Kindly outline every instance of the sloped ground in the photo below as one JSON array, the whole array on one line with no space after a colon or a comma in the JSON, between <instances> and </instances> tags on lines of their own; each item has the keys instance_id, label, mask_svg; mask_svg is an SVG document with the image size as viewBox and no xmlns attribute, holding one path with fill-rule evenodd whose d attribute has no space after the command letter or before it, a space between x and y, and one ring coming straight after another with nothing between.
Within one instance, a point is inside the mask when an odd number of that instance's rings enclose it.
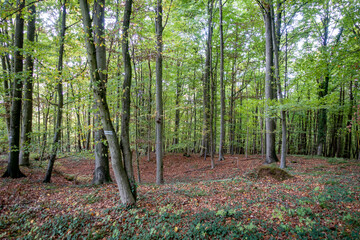
<instances>
[{"instance_id":1,"label":"sloped ground","mask_svg":"<svg viewBox=\"0 0 360 240\"><path fill-rule=\"evenodd\" d=\"M135 207L128 209L120 205L115 183L102 186L91 186L93 163L90 154L86 157L74 156L57 160L51 184L42 184L45 169L36 167L39 163L35 162L33 168L21 168L28 178L20 179L0 179L0 238L5 239L21 238L26 239L60 239L64 238L75 239L81 238L92 239L156 239L160 238L175 239L237 239L241 238L258 239L358 239L360 228L360 163L341 159L312 159L307 157L293 156L288 158L288 172L295 177L282 181L275 180L271 177L251 178L247 174L262 164L261 156L252 156L246 160L243 156L226 156L225 161L220 162L216 161L216 169L210 169L210 159L205 160L195 155L188 158L178 154L167 154L164 161L165 179L166 185L155 186L155 156L148 162L142 158L140 162L141 183L138 188L139 199ZM0 162L0 172L4 171L7 162L4 160Z\"/></svg>"}]
</instances>

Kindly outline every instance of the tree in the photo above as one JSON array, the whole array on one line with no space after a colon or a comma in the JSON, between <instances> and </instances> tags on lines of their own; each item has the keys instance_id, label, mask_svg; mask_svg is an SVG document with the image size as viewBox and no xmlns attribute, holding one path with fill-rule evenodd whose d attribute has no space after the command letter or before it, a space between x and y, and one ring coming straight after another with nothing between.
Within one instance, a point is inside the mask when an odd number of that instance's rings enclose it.
<instances>
[{"instance_id":1,"label":"tree","mask_svg":"<svg viewBox=\"0 0 360 240\"><path fill-rule=\"evenodd\" d=\"M163 110L162 87L162 80L163 68L162 64L163 58L162 53L163 55L163 43L162 36L163 32L162 15L163 14L162 7L162 0L157 0L156 15L155 27L156 33L157 50L156 61L156 117L155 121L156 125L156 167L157 165L156 172L156 183L159 185L164 183L163 174Z\"/></svg>"},{"instance_id":2,"label":"tree","mask_svg":"<svg viewBox=\"0 0 360 240\"><path fill-rule=\"evenodd\" d=\"M45 177L43 182L48 183L51 181L51 177L55 161L59 147L61 136L62 119L63 107L64 104L63 99L63 89L62 78L63 68L64 46L66 26L66 0L64 0L62 7L62 12L60 11L61 27L60 33L59 48L59 53L57 69L58 74L57 83L57 94L58 99L57 108L57 112L55 132L53 141L52 152L49 161L48 166Z\"/></svg>"},{"instance_id":3,"label":"tree","mask_svg":"<svg viewBox=\"0 0 360 240\"><path fill-rule=\"evenodd\" d=\"M31 45L34 43L35 37L35 23L36 7L33 3L29 8L29 13L30 13L27 30L27 38L30 45L30 49L30 54L27 55L26 60L26 66L25 64L26 73L24 87L24 95L23 110L22 119L21 140L20 165L30 166L29 156L30 154L29 148L31 140L32 127L33 107L33 72L34 64L33 57L30 55L33 51L34 46Z\"/></svg>"},{"instance_id":4,"label":"tree","mask_svg":"<svg viewBox=\"0 0 360 240\"><path fill-rule=\"evenodd\" d=\"M80 5L85 36L86 47L88 60L90 64L90 76L93 87L94 94L100 113L101 120L110 149L112 165L120 196L121 202L127 205L132 205L135 203L136 199L132 191L127 174L122 164L122 161L120 145L118 141L117 133L116 133L111 119L106 97L106 88L105 83L101 80L98 69L95 46L91 36L93 35L89 11L89 7L86 0L80 0Z\"/></svg>"},{"instance_id":5,"label":"tree","mask_svg":"<svg viewBox=\"0 0 360 240\"><path fill-rule=\"evenodd\" d=\"M204 108L203 113L203 135L202 144L201 155L203 154L205 159L210 150L209 134L211 125L210 122L210 87L212 55L212 30L213 8L214 0L208 0L207 5L208 12L207 33L206 55L205 60L205 66L203 82L203 104ZM215 168L213 160L211 163L211 168Z\"/></svg>"},{"instance_id":6,"label":"tree","mask_svg":"<svg viewBox=\"0 0 360 240\"><path fill-rule=\"evenodd\" d=\"M94 184L101 184L107 182L111 182L110 172L109 171L108 148L105 135L104 130L101 126L101 120L98 112L96 108L96 102L95 104L95 109L94 120L97 125L94 133L95 147L95 167L93 181ZM106 49L104 34L105 34L105 15L104 11L105 7L105 0L94 1L94 40L96 51L96 58L98 66L99 76L103 82L107 82Z\"/></svg>"},{"instance_id":7,"label":"tree","mask_svg":"<svg viewBox=\"0 0 360 240\"><path fill-rule=\"evenodd\" d=\"M265 87L266 113L266 156L265 163L269 164L278 161L276 154L275 147L275 121L270 110L269 105L273 99L276 99L276 95L274 90L273 67L273 35L272 18L271 14L272 2L269 0L264 1L257 1L261 9L263 15L265 26L266 50L266 66Z\"/></svg>"},{"instance_id":8,"label":"tree","mask_svg":"<svg viewBox=\"0 0 360 240\"><path fill-rule=\"evenodd\" d=\"M129 42L128 38L130 21L132 8L132 0L127 0L125 4L123 24L122 37L122 48L124 67L125 72L123 86L122 108L121 121L121 142L125 169L129 178L130 184L132 188L134 193L136 193L135 179L134 174L132 163L132 155L130 147L129 130L130 115L131 87L132 72L131 65L131 60L129 52Z\"/></svg>"},{"instance_id":9,"label":"tree","mask_svg":"<svg viewBox=\"0 0 360 240\"><path fill-rule=\"evenodd\" d=\"M22 11L18 11L16 15L15 25L15 39L14 68L15 80L14 78L13 86L12 101L10 113L10 121L9 144L9 156L7 170L1 177L21 178L26 176L20 171L19 164L20 136L20 126L22 97L23 77L23 53L22 55L24 32L23 34L24 26L24 19L22 13ZM17 8L22 10L25 6L25 0L17 0Z\"/></svg>"},{"instance_id":10,"label":"tree","mask_svg":"<svg viewBox=\"0 0 360 240\"><path fill-rule=\"evenodd\" d=\"M224 159L223 152L223 148L225 136L225 97L224 76L224 47L223 26L223 5L222 0L220 0L219 4L220 20L220 95L221 93L220 99L221 103L221 107L220 114L221 112L220 130L219 151L219 161L225 160Z\"/></svg>"},{"instance_id":11,"label":"tree","mask_svg":"<svg viewBox=\"0 0 360 240\"><path fill-rule=\"evenodd\" d=\"M277 94L280 100L280 103L283 103L283 95L281 90L280 73L280 66L279 59L280 49L279 49L281 37L281 28L282 12L281 5L282 7L282 2L278 0L276 7L276 15L275 15L273 6L271 6L272 24L272 37L274 56L275 77L276 81L277 89ZM280 168L285 168L286 166L287 139L286 118L286 113L282 108L281 112L282 134L281 157L280 164Z\"/></svg>"}]
</instances>

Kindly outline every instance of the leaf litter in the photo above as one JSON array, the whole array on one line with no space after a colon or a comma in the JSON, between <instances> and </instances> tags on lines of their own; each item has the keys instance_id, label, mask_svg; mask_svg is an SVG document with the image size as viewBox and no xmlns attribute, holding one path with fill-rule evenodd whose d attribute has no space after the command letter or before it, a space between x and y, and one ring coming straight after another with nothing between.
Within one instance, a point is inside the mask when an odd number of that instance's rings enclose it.
<instances>
[{"instance_id":1,"label":"leaf litter","mask_svg":"<svg viewBox=\"0 0 360 240\"><path fill-rule=\"evenodd\" d=\"M269 168L279 168L264 166L261 156L252 156L248 160L242 155L226 155L225 161L217 162L215 169L210 169L210 161L196 155L185 157L180 154L167 154L164 159L164 172L165 184L161 186L155 185L155 156L151 155L150 162L143 157L140 162L141 183L138 184L138 200L135 207L129 208L121 206L115 183L98 186L91 185L94 164L91 158L74 159L70 157L59 159L51 184L42 184L45 170L39 167L21 168L28 178L16 179L0 179L0 238L6 239L27 238L51 238L122 239L154 239L158 238L177 239L236 239L240 238L269 239L310 238L357 239L360 229L360 208L359 195L360 164L354 161L296 156L288 156L288 167L280 179L275 179ZM260 177L249 177L254 170ZM1 161L0 170L4 171L5 163Z\"/></svg>"}]
</instances>

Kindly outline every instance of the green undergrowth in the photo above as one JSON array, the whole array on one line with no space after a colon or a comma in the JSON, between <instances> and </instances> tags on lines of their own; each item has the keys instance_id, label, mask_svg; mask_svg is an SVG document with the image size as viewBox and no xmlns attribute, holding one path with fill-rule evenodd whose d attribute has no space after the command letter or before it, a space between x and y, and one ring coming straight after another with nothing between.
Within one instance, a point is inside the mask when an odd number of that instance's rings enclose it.
<instances>
[{"instance_id":1,"label":"green undergrowth","mask_svg":"<svg viewBox=\"0 0 360 240\"><path fill-rule=\"evenodd\" d=\"M46 185L44 191L51 196L66 191L66 198L34 204L30 202L5 206L0 209L0 239L265 239L358 239L360 231L359 197L360 189L358 182L359 172L345 172L341 174L336 174L338 164L353 164L352 162L336 164L333 170L317 175L292 170L291 175L273 165L264 166L254 170L255 177L241 177L223 180L167 184L163 186L144 184L138 187L146 189L140 192L137 206L130 208L117 205L119 197L117 193L111 192L110 187L86 185L73 185L61 189L56 185ZM259 181L263 176L281 179L296 176L289 181ZM326 169L326 165L319 165L318 170ZM106 199L111 206L104 204Z\"/></svg>"},{"instance_id":2,"label":"green undergrowth","mask_svg":"<svg viewBox=\"0 0 360 240\"><path fill-rule=\"evenodd\" d=\"M240 204L233 206L226 206L217 210L204 209L198 213L192 214L188 211L181 210L171 211L171 207L154 211L149 211L145 208L135 208L131 209L121 208L106 209L103 213L109 213L103 217L97 217L85 212L57 215L49 217L45 214L41 215L40 219L43 223L39 225L33 220L39 213L34 210L27 210L22 213L0 218L0 229L11 224L11 232L1 233L0 237L28 239L49 239L53 238L78 239L160 239L261 239L271 235L275 238L283 237L287 238L306 239L356 239L360 230L359 225L360 215L348 212L343 214L342 219L347 224L343 227L334 228L323 225L318 215L310 207L299 206L294 209L290 209L283 207L274 211L272 218L267 221L260 219L248 219L249 213L244 210ZM283 219L287 216L300 219L301 226L294 227Z\"/></svg>"}]
</instances>

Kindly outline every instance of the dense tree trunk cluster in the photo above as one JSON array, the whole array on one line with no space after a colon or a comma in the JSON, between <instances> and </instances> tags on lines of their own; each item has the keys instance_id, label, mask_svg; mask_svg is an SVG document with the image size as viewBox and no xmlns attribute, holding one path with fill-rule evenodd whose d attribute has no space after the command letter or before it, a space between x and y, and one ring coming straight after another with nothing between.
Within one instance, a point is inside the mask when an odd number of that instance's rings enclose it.
<instances>
[{"instance_id":1,"label":"dense tree trunk cluster","mask_svg":"<svg viewBox=\"0 0 360 240\"><path fill-rule=\"evenodd\" d=\"M107 7L105 0L91 2L80 0L80 5L66 0L48 7L43 1L36 3L17 0L15 5L8 1L4 2L0 21L1 93L1 111L4 121L0 123L0 131L4 137L0 139L0 149L8 154L8 166L2 177L20 178L24 176L19 167L49 160L44 182L50 182L56 158L72 152L93 153L95 158L93 184L110 183L110 159L122 203L132 205L136 200L136 178L139 183L141 161L157 161L153 170L157 185L165 183L163 155L177 152L187 156L195 154L205 159L210 155L209 167L213 168L227 160L226 154L255 155L268 165L280 161L280 167L285 169L287 154L316 155L360 160L360 138L359 45L360 33L356 18L359 12L350 0L336 4L329 0L299 2L275 0L237 1L148 1L136 2L131 0L119 1ZM58 21L51 22L49 16L59 15ZM215 164L215 153L220 161ZM24 31L28 35L24 41Z\"/></svg>"}]
</instances>

